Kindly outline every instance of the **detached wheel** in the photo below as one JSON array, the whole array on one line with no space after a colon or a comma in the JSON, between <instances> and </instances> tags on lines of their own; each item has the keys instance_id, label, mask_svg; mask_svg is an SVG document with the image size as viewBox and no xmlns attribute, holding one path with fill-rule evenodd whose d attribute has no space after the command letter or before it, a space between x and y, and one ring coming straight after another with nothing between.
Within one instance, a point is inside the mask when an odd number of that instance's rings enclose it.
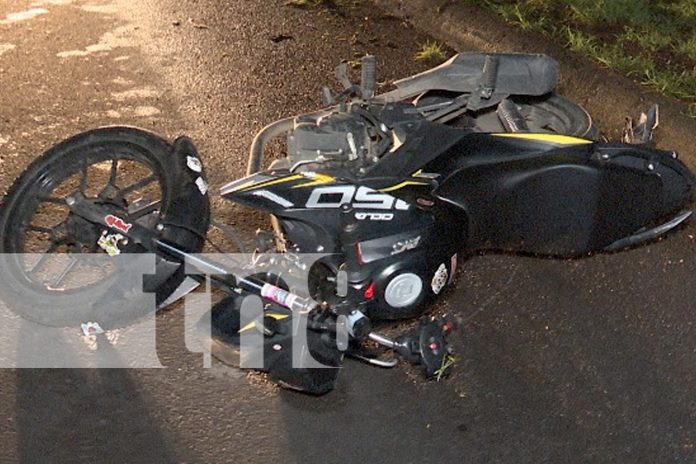
<instances>
[{"instance_id":1,"label":"detached wheel","mask_svg":"<svg viewBox=\"0 0 696 464\"><path fill-rule=\"evenodd\" d=\"M553 93L540 96L512 96L508 98L516 105L530 132L539 133L553 133L597 140L599 139L599 131L596 127L591 117L584 108L566 97ZM478 132L502 133L507 131L496 113L496 106L473 112L469 112L447 123L459 127L466 127ZM414 100L417 106L425 106L441 104L452 100L460 94L443 91L429 91Z\"/></svg>"},{"instance_id":2,"label":"detached wheel","mask_svg":"<svg viewBox=\"0 0 696 464\"><path fill-rule=\"evenodd\" d=\"M540 97L512 97L511 100L515 103L526 122L531 132L549 132L595 140L599 139L599 132L589 114L584 108L567 98L553 93Z\"/></svg>"},{"instance_id":3,"label":"detached wheel","mask_svg":"<svg viewBox=\"0 0 696 464\"><path fill-rule=\"evenodd\" d=\"M108 127L79 134L47 150L20 175L4 198L0 211L0 242L2 282L0 295L9 308L27 318L43 324L63 326L88 321L96 321L104 326L125 324L154 310L152 297L143 292L143 275L132 275L131 266L139 264L146 270L148 264L131 254L149 252L145 247L109 230L102 224L91 222L73 213L68 205L75 198L94 203L116 215L120 214L154 231L160 223L159 237L189 252L201 251L209 219L208 195L198 187L195 180L204 176L202 169L195 171L187 167L186 157L196 157L195 148L187 139L180 139L173 145L152 133L129 127ZM154 282L155 303L159 304L171 294L186 276L182 264L158 259L150 282Z\"/></svg>"}]
</instances>

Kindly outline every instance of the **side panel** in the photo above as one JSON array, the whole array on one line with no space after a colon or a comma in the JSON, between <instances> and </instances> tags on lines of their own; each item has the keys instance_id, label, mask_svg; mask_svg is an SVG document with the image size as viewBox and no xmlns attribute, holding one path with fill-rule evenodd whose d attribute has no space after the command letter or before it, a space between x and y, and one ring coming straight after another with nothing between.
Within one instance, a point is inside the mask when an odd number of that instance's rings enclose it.
<instances>
[{"instance_id":1,"label":"side panel","mask_svg":"<svg viewBox=\"0 0 696 464\"><path fill-rule=\"evenodd\" d=\"M256 174L223 187L222 194L227 199L275 215L283 224L287 238L296 246L295 251L332 253L341 251L340 237L345 224L355 222L358 226L358 235L361 241L424 227L432 222L431 215L406 201L385 192L339 179L327 174L308 172L296 174L280 170Z\"/></svg>"},{"instance_id":2,"label":"side panel","mask_svg":"<svg viewBox=\"0 0 696 464\"><path fill-rule=\"evenodd\" d=\"M576 157L552 156L464 168L451 175L436 192L437 196L465 210L470 218L470 247L508 250L562 256L572 256L602 249L613 242L636 231L655 218L660 209L662 198L662 182L657 175L647 175L639 170L608 164L603 165Z\"/></svg>"}]
</instances>

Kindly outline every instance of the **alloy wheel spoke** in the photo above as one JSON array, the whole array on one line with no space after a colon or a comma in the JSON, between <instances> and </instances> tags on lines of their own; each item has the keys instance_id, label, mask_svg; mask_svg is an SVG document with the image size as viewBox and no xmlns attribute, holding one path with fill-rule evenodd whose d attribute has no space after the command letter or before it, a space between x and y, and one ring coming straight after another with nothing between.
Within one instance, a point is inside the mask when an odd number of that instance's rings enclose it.
<instances>
[{"instance_id":1,"label":"alloy wheel spoke","mask_svg":"<svg viewBox=\"0 0 696 464\"><path fill-rule=\"evenodd\" d=\"M82 165L80 181L79 189L80 193L84 196L86 196L87 185L88 179L88 166L86 163Z\"/></svg>"},{"instance_id":2,"label":"alloy wheel spoke","mask_svg":"<svg viewBox=\"0 0 696 464\"><path fill-rule=\"evenodd\" d=\"M157 176L153 174L136 182L120 190L114 198L115 201L121 201L125 199L125 196L148 185L157 180Z\"/></svg>"},{"instance_id":3,"label":"alloy wheel spoke","mask_svg":"<svg viewBox=\"0 0 696 464\"><path fill-rule=\"evenodd\" d=\"M57 241L53 241L46 251L44 251L39 259L31 268L28 273L33 273L37 271L40 267L50 255L52 253L61 245L65 243L62 239Z\"/></svg>"},{"instance_id":4,"label":"alloy wheel spoke","mask_svg":"<svg viewBox=\"0 0 696 464\"><path fill-rule=\"evenodd\" d=\"M74 256L70 256L70 261L67 265L54 281L51 285L53 288L57 288L62 282L69 273L73 270L75 266L78 262L78 258Z\"/></svg>"},{"instance_id":5,"label":"alloy wheel spoke","mask_svg":"<svg viewBox=\"0 0 696 464\"><path fill-rule=\"evenodd\" d=\"M40 200L42 202L55 204L62 205L66 205L66 203L65 199L49 196L44 196L46 197L41 197Z\"/></svg>"},{"instance_id":6,"label":"alloy wheel spoke","mask_svg":"<svg viewBox=\"0 0 696 464\"><path fill-rule=\"evenodd\" d=\"M118 160L119 159L116 158L112 159L112 161L110 171L109 181L108 183L113 186L117 188L116 182L118 166Z\"/></svg>"},{"instance_id":7,"label":"alloy wheel spoke","mask_svg":"<svg viewBox=\"0 0 696 464\"><path fill-rule=\"evenodd\" d=\"M31 224L26 227L27 230L32 231L46 233L52 236L53 238L54 234L54 229L49 228L41 226L37 226Z\"/></svg>"},{"instance_id":8,"label":"alloy wheel spoke","mask_svg":"<svg viewBox=\"0 0 696 464\"><path fill-rule=\"evenodd\" d=\"M152 213L156 211L160 208L161 204L161 200L157 200L153 201L140 203L135 203L129 206L127 211L129 218L134 219L138 219L142 217Z\"/></svg>"}]
</instances>

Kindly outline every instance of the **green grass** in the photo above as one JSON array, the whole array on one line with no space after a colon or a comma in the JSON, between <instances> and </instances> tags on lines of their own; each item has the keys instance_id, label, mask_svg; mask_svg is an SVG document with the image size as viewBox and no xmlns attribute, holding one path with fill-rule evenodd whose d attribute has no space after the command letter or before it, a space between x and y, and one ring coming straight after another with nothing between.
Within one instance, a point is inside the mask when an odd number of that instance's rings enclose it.
<instances>
[{"instance_id":1,"label":"green grass","mask_svg":"<svg viewBox=\"0 0 696 464\"><path fill-rule=\"evenodd\" d=\"M417 61L426 62L432 64L439 64L443 62L447 59L448 55L443 45L429 40L419 45L419 49L413 58Z\"/></svg>"},{"instance_id":2,"label":"green grass","mask_svg":"<svg viewBox=\"0 0 696 464\"><path fill-rule=\"evenodd\" d=\"M458 360L455 356L449 354L444 356L442 360L441 366L435 371L435 380L438 382L442 380L443 378L447 376L451 369Z\"/></svg>"},{"instance_id":3,"label":"green grass","mask_svg":"<svg viewBox=\"0 0 696 464\"><path fill-rule=\"evenodd\" d=\"M510 22L524 29L542 34L609 67L614 68L667 95L681 99L690 104L692 109L696 103L696 0L666 0L660 1L636 0L470 0L491 9ZM695 109L689 113L694 117Z\"/></svg>"},{"instance_id":4,"label":"green grass","mask_svg":"<svg viewBox=\"0 0 696 464\"><path fill-rule=\"evenodd\" d=\"M689 39L683 42L679 46L679 51L689 57L692 61L696 62L696 29Z\"/></svg>"},{"instance_id":5,"label":"green grass","mask_svg":"<svg viewBox=\"0 0 696 464\"><path fill-rule=\"evenodd\" d=\"M687 112L687 116L691 117L696 119L696 103L691 103L688 107Z\"/></svg>"}]
</instances>

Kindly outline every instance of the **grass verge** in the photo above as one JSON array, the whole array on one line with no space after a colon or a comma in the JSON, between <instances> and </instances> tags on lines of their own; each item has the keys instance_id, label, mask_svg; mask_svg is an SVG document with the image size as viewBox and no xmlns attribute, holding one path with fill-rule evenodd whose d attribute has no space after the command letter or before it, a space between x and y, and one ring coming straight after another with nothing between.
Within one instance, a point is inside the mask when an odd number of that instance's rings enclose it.
<instances>
[{"instance_id":1,"label":"grass verge","mask_svg":"<svg viewBox=\"0 0 696 464\"><path fill-rule=\"evenodd\" d=\"M431 40L427 40L427 41L419 45L419 49L413 58L417 61L425 62L431 64L439 64L443 62L447 59L448 55L443 45Z\"/></svg>"},{"instance_id":2,"label":"grass verge","mask_svg":"<svg viewBox=\"0 0 696 464\"><path fill-rule=\"evenodd\" d=\"M468 0L492 10L523 29L540 33L609 67L614 68L669 96L675 97L690 104L690 117L696 117L696 0L686 0L652 1L646 0Z\"/></svg>"}]
</instances>

